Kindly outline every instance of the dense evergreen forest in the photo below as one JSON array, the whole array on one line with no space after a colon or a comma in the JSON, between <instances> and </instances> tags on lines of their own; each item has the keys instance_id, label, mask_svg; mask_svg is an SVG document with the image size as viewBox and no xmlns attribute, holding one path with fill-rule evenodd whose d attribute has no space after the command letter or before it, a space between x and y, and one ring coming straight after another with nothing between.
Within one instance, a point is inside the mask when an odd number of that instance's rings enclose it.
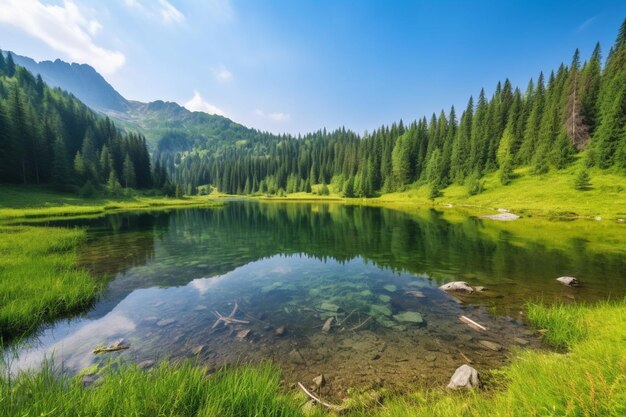
<instances>
[{"instance_id":1,"label":"dense evergreen forest","mask_svg":"<svg viewBox=\"0 0 626 417\"><path fill-rule=\"evenodd\" d=\"M153 172L145 138L136 134L123 134L108 118L100 117L73 96L59 89L50 89L39 76L35 77L23 67L15 64L11 53L5 57L0 51L0 183L33 184L50 184L61 190L67 191L78 190L87 195L99 188L105 188L114 195L126 189L170 188L164 171L158 165Z\"/></svg>"},{"instance_id":2,"label":"dense evergreen forest","mask_svg":"<svg viewBox=\"0 0 626 417\"><path fill-rule=\"evenodd\" d=\"M506 185L515 180L514 167L530 166L533 173L538 175L568 167L582 151L585 166L626 172L626 22L625 20L603 66L600 44L596 46L590 58L582 63L577 49L569 65L562 65L547 76L542 73L522 91L507 80L498 84L490 98L482 90L476 99L471 97L459 117L455 108L406 124L401 121L360 136L343 128L329 133L323 130L300 137L259 133L255 139L238 141L219 149L197 148L169 153L163 145L155 157L190 194L196 192L198 186L210 184L223 192L234 194L273 193L311 191L312 184L323 184L320 193L328 192L325 184L331 183L346 196L369 196L403 189L412 184L429 184L432 198L440 195L442 189L453 183L465 184L470 194L481 193L481 176L498 171L502 184ZM169 143L185 139L165 137ZM581 171L581 178L585 178L587 172Z\"/></svg>"}]
</instances>

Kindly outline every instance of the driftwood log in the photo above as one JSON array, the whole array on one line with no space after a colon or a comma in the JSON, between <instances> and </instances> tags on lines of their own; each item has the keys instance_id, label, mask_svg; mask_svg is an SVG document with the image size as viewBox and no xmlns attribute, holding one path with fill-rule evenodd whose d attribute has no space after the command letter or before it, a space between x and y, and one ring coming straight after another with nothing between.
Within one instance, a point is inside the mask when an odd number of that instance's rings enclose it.
<instances>
[{"instance_id":1,"label":"driftwood log","mask_svg":"<svg viewBox=\"0 0 626 417\"><path fill-rule=\"evenodd\" d=\"M216 315L217 319L211 328L211 329L215 329L218 325L223 324L226 326L233 324L249 324L250 322L246 320L242 320L236 319L234 317L238 310L238 304L236 301L233 309L229 315L225 316L216 311L212 312Z\"/></svg>"},{"instance_id":2,"label":"driftwood log","mask_svg":"<svg viewBox=\"0 0 626 417\"><path fill-rule=\"evenodd\" d=\"M341 412L345 410L345 407L333 404L328 403L322 400L314 395L306 389L302 383L298 382L299 387L309 398L327 408L334 411Z\"/></svg>"}]
</instances>

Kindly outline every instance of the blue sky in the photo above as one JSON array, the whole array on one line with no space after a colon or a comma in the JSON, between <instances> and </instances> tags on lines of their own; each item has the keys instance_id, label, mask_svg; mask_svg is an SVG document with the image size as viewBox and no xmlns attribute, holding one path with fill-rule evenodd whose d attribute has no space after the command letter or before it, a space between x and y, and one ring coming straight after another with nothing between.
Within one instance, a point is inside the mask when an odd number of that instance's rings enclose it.
<instances>
[{"instance_id":1,"label":"blue sky","mask_svg":"<svg viewBox=\"0 0 626 417\"><path fill-rule=\"evenodd\" d=\"M556 69L561 62L568 63L577 46L585 60L599 40L606 55L626 14L626 1L413 1L179 0L0 0L0 47L40 60L59 58L93 65L127 98L143 101L161 99L179 102L193 109L222 114L240 123L264 130L295 133L342 126L361 132L401 119L409 121L454 105L462 111L470 95L476 96L483 86L490 94L498 81L507 78L522 88L542 70Z\"/></svg>"}]
</instances>

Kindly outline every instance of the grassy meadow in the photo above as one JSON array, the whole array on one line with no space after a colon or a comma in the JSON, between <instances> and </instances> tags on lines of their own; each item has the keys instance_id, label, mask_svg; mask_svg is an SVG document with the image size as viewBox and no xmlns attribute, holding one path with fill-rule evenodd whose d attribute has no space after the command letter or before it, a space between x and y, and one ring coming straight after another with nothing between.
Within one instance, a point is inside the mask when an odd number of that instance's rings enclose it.
<instances>
[{"instance_id":1,"label":"grassy meadow","mask_svg":"<svg viewBox=\"0 0 626 417\"><path fill-rule=\"evenodd\" d=\"M146 210L190 206L214 206L222 204L209 199L205 196L186 197L182 199L143 195L138 193L128 196L112 197L104 195L87 198L83 198L73 194L56 192L47 188L31 186L27 187L19 186L10 186L2 185L0 189L0 219L39 218L47 217L64 216L99 215L114 211Z\"/></svg>"},{"instance_id":2,"label":"grassy meadow","mask_svg":"<svg viewBox=\"0 0 626 417\"><path fill-rule=\"evenodd\" d=\"M32 330L42 323L72 312L80 311L91 303L97 295L99 284L85 271L76 267L76 248L85 238L85 232L77 229L19 226L0 226L0 337L5 339L21 335Z\"/></svg>"},{"instance_id":3,"label":"grassy meadow","mask_svg":"<svg viewBox=\"0 0 626 417\"><path fill-rule=\"evenodd\" d=\"M312 187L314 194L300 192L286 195L282 197L272 196L259 196L264 200L302 200L326 200L333 201L340 200L352 204L366 204L393 208L411 205L445 208L452 206L464 214L492 214L497 208L504 208L526 217L596 218L598 216L604 220L616 220L621 219L626 222L626 177L622 173L594 168L588 170L591 180L590 188L583 191L574 189L574 182L582 166L582 158L578 162L560 171L551 171L542 175L533 175L529 166L515 169L515 177L510 185L501 185L497 171L486 175L481 180L483 191L475 195L469 195L467 185L453 184L441 190L442 195L434 199L429 198L430 186L426 184L414 184L401 191L388 193L372 198L343 198L341 190L335 189L332 184L328 185L330 194L326 196L317 194L322 187L319 183Z\"/></svg>"}]
</instances>

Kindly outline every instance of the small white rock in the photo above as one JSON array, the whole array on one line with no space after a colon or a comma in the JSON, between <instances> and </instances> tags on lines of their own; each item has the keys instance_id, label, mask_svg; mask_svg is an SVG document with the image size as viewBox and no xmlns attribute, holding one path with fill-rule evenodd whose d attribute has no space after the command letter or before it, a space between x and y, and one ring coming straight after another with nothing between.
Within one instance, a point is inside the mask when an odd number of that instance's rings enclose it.
<instances>
[{"instance_id":1,"label":"small white rock","mask_svg":"<svg viewBox=\"0 0 626 417\"><path fill-rule=\"evenodd\" d=\"M565 285L570 286L576 286L580 284L579 280L577 278L568 276L563 276L556 279L556 280Z\"/></svg>"},{"instance_id":2,"label":"small white rock","mask_svg":"<svg viewBox=\"0 0 626 417\"><path fill-rule=\"evenodd\" d=\"M466 364L457 368L455 372L451 378L450 382L446 388L454 390L461 389L467 389L480 387L481 384L477 370Z\"/></svg>"},{"instance_id":3,"label":"small white rock","mask_svg":"<svg viewBox=\"0 0 626 417\"><path fill-rule=\"evenodd\" d=\"M470 293L474 292L474 289L467 283L463 281L455 281L453 282L447 283L439 287L441 290L446 291L457 291Z\"/></svg>"}]
</instances>

